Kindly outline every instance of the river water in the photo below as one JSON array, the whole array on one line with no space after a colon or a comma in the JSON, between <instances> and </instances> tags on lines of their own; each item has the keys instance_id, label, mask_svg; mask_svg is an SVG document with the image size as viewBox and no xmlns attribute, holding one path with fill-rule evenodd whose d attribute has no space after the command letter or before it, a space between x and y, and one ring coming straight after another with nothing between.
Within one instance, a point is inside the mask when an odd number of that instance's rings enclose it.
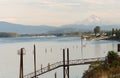
<instances>
[{"instance_id":1,"label":"river water","mask_svg":"<svg viewBox=\"0 0 120 78\"><path fill-rule=\"evenodd\" d=\"M110 41L102 40L96 41L90 40L92 41L84 40L83 41L83 49L81 53L81 39L78 37L59 37L35 38L31 38L25 37L27 38L0 38L0 78L19 78L19 63L20 57L18 54L20 48L25 48L24 63L24 75L29 74L27 73L33 72L33 47L34 43L36 45L37 59L37 69L41 69L41 63L43 67L47 66L49 62L51 64L57 62L62 61L62 56L63 54L62 49L65 48L65 49L68 48L70 49L70 59L79 59L83 57L84 58L89 58L102 57L106 56L108 51L112 50L117 51L117 44L120 42L114 41ZM70 78L81 78L84 72L84 71L88 69L89 65L80 65L78 66L74 66L70 67ZM55 71L57 74L57 78L63 78L63 69L62 67L57 69L40 76L38 77L41 78L54 78Z\"/></svg>"}]
</instances>

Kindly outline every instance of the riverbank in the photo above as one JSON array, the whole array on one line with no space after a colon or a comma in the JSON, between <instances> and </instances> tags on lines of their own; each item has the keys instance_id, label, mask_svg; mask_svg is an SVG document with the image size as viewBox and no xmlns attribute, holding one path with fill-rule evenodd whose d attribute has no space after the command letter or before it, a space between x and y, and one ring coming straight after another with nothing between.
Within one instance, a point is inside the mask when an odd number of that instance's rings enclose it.
<instances>
[{"instance_id":1,"label":"riverbank","mask_svg":"<svg viewBox=\"0 0 120 78\"><path fill-rule=\"evenodd\" d=\"M108 36L102 36L98 37L92 36L84 36L81 38L89 40L108 40Z\"/></svg>"},{"instance_id":2,"label":"riverbank","mask_svg":"<svg viewBox=\"0 0 120 78\"><path fill-rule=\"evenodd\" d=\"M118 67L113 67L106 69L101 69L97 68L92 70L82 77L83 78L120 78L120 66Z\"/></svg>"},{"instance_id":3,"label":"riverbank","mask_svg":"<svg viewBox=\"0 0 120 78\"><path fill-rule=\"evenodd\" d=\"M89 66L88 70L85 72L82 78L120 78L120 55L119 57L117 53L113 51L109 51L106 59L104 63L103 61L103 63L99 61L99 60Z\"/></svg>"},{"instance_id":4,"label":"riverbank","mask_svg":"<svg viewBox=\"0 0 120 78\"><path fill-rule=\"evenodd\" d=\"M120 38L116 37L109 37L104 40L109 40L120 41Z\"/></svg>"}]
</instances>

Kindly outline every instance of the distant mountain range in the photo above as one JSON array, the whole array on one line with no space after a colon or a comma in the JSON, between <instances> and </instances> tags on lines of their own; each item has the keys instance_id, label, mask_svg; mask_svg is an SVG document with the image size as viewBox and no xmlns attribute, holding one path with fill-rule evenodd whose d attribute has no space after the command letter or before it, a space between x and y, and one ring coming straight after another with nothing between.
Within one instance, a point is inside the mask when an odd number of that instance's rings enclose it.
<instances>
[{"instance_id":1,"label":"distant mountain range","mask_svg":"<svg viewBox=\"0 0 120 78\"><path fill-rule=\"evenodd\" d=\"M5 22L0 22L0 32L15 32L21 34L29 34L34 33L34 34L49 33L57 33L66 32L70 32L85 31L93 31L94 27L98 25L88 24L89 25L81 24L71 24L65 25L58 27L49 26L45 25L36 26L30 25L26 25L16 24ZM113 28L120 28L120 26L118 25L104 25L100 26L101 28L101 30L111 30Z\"/></svg>"},{"instance_id":2,"label":"distant mountain range","mask_svg":"<svg viewBox=\"0 0 120 78\"><path fill-rule=\"evenodd\" d=\"M26 25L16 24L5 22L0 22L0 32L14 32L22 34L29 33L45 33L49 31L49 30L52 31L56 29L56 27L49 26L43 25L38 26Z\"/></svg>"}]
</instances>

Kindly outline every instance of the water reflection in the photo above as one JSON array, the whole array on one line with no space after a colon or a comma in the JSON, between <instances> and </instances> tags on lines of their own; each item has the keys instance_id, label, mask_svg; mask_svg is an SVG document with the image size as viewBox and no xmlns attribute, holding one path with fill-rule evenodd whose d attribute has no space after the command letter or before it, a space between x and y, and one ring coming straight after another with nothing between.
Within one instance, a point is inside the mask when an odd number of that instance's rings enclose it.
<instances>
[{"instance_id":1,"label":"water reflection","mask_svg":"<svg viewBox=\"0 0 120 78\"><path fill-rule=\"evenodd\" d=\"M0 78L18 78L19 76L19 55L18 57L17 52L20 48L24 47L26 50L26 55L24 57L24 74L27 74L34 71L33 68L33 45L36 44L37 64L37 69L40 69L42 64L42 67L44 67L48 65L49 62L51 64L57 62L57 61L61 61L62 59L63 52L62 51L63 48L69 48L70 50L70 59L80 59L82 57L81 52L81 46L80 39L78 38L70 38L66 37L68 38L61 38L62 40L61 40L57 38L51 38L53 40L48 39L47 38L45 42L44 40L39 41L35 41L34 39L30 42L31 41L27 42L23 40L25 39L21 40L25 42L15 42L13 39L14 43L1 44L0 47L0 55L1 53L0 60L0 71L2 74L1 76L0 74ZM101 57L105 56L109 50L113 50L113 43L114 45L114 50L118 51L117 50L117 44L120 42L114 42L114 43L111 41L99 40L101 41L83 41L83 45L84 43L85 45L83 48L83 58ZM75 77L81 78L83 74L84 71L87 70L87 69L89 65L79 65L81 66L70 67L70 77L73 78L77 78ZM54 78L54 73L57 72L57 78L62 78L62 68L60 68L45 74L39 77L40 78ZM8 41L10 42L9 38ZM26 38L25 40L27 40ZM64 40L65 39L65 42ZM67 40L68 39L68 42Z\"/></svg>"}]
</instances>

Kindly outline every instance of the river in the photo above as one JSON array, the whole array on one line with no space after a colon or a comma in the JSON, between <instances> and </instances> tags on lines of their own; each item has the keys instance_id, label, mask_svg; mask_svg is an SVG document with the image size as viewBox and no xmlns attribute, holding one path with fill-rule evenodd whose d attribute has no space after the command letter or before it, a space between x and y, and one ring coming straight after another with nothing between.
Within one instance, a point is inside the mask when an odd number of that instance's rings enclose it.
<instances>
[{"instance_id":1,"label":"river","mask_svg":"<svg viewBox=\"0 0 120 78\"><path fill-rule=\"evenodd\" d=\"M83 40L83 49L81 53L81 39L78 37L54 37L32 38L27 37L25 38L0 38L0 78L19 78L19 63L20 57L18 54L20 48L25 48L24 63L24 75L29 74L27 73L33 72L33 47L34 43L36 45L37 61L37 69L41 69L41 63L43 67L47 66L49 62L51 64L60 61L62 61L62 56L63 54L62 49L65 48L65 49L68 48L70 49L70 59L79 59L83 57L84 58L102 57L106 56L108 51L112 50L117 51L117 44L120 42L115 41L111 41L103 40L95 41ZM88 69L89 65L80 65L78 66L74 66L70 67L70 78L81 78L83 74L84 71ZM63 68L59 68L55 70L54 70L43 75L39 76L39 78L54 78L54 74L56 71L57 75L57 78L63 78L63 71L62 73Z\"/></svg>"}]
</instances>

